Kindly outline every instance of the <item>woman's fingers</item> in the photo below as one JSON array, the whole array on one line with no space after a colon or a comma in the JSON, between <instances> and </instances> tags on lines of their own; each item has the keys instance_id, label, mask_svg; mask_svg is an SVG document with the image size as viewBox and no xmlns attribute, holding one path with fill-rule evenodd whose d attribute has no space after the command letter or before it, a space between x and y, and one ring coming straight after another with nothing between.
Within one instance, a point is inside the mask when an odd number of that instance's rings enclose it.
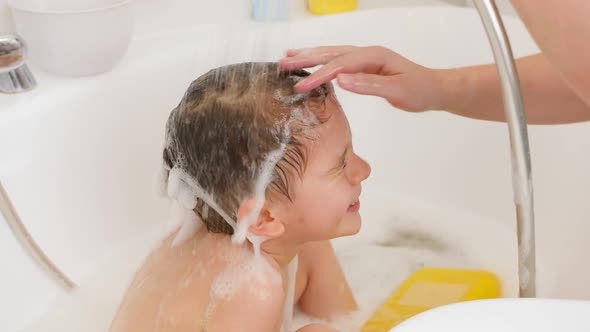
<instances>
[{"instance_id":1,"label":"woman's fingers","mask_svg":"<svg viewBox=\"0 0 590 332\"><path fill-rule=\"evenodd\" d=\"M340 56L352 51L357 48L353 46L325 46L323 47L319 47L308 49L291 49L287 51L287 56L284 58L279 60L280 67L287 70L292 70L313 67L319 65L325 64Z\"/></svg>"},{"instance_id":2,"label":"woman's fingers","mask_svg":"<svg viewBox=\"0 0 590 332\"><path fill-rule=\"evenodd\" d=\"M280 64L283 69L291 70L324 65L319 69L295 85L295 89L299 92L307 92L338 77L338 84L344 89L358 94L378 96L386 99L395 107L409 111L424 111L438 107L440 103L441 82L431 69L418 65L390 50L379 46L364 47L342 46L330 46L307 49L295 50L287 50L287 57L280 60Z\"/></svg>"},{"instance_id":3,"label":"woman's fingers","mask_svg":"<svg viewBox=\"0 0 590 332\"><path fill-rule=\"evenodd\" d=\"M338 74L345 73L387 74L390 75L397 73L390 68L384 70L388 61L391 61L390 57L380 49L376 48L359 48L333 59L308 77L298 83L295 87L298 92L307 92L335 78Z\"/></svg>"}]
</instances>

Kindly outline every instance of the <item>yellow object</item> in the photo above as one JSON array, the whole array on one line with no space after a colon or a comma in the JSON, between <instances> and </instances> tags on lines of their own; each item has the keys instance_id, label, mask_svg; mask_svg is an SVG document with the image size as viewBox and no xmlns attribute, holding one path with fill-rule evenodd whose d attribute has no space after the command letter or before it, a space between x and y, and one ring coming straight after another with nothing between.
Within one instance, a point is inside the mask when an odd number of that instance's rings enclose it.
<instances>
[{"instance_id":1,"label":"yellow object","mask_svg":"<svg viewBox=\"0 0 590 332\"><path fill-rule=\"evenodd\" d=\"M309 9L313 14L318 15L332 14L337 13L356 10L358 4L358 0L308 0L308 5Z\"/></svg>"},{"instance_id":2,"label":"yellow object","mask_svg":"<svg viewBox=\"0 0 590 332\"><path fill-rule=\"evenodd\" d=\"M501 294L501 286L498 279L494 274L484 271L455 269L425 268L416 272L402 284L399 288L365 324L360 332L386 332L404 320L424 311L440 306L458 302L481 299L498 298Z\"/></svg>"}]
</instances>

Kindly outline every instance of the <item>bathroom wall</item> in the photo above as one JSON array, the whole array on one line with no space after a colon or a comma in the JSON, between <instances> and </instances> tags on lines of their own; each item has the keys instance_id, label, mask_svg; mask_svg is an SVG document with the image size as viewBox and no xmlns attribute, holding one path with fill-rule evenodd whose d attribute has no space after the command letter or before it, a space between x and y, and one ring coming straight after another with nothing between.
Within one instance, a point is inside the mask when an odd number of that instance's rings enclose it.
<instances>
[{"instance_id":1,"label":"bathroom wall","mask_svg":"<svg viewBox=\"0 0 590 332\"><path fill-rule=\"evenodd\" d=\"M203 23L218 23L249 19L251 1L239 0L204 1L176 0L165 1L160 0L135 0L138 15L137 17L139 30L145 30L149 31L155 26L162 27L162 23L166 26L172 25L181 26L192 25L196 22ZM359 8L363 9L389 7L404 5L429 4L441 4L440 0L361 0ZM0 0L0 31L13 31L14 27L8 6L8 0ZM305 8L305 0L290 0L292 17L296 19L309 16Z\"/></svg>"},{"instance_id":2,"label":"bathroom wall","mask_svg":"<svg viewBox=\"0 0 590 332\"><path fill-rule=\"evenodd\" d=\"M196 20L201 23L212 23L231 22L237 20L249 20L250 1L238 0L206 1L176 0L167 1L157 0L136 0L138 31L153 32L154 26L173 26L180 27L194 24ZM473 1L467 0L359 0L359 10L399 6L405 6L447 4L465 6L470 6ZM7 0L0 0L0 32L15 31ZM293 19L300 19L312 16L306 10L304 0L291 0L291 11ZM497 2L504 13L514 13L508 0L498 0Z\"/></svg>"},{"instance_id":3,"label":"bathroom wall","mask_svg":"<svg viewBox=\"0 0 590 332\"><path fill-rule=\"evenodd\" d=\"M144 34L157 33L154 29L157 25L158 29L164 28L182 28L194 25L196 21L201 24L220 23L230 24L238 21L250 19L250 7L251 1L237 0L209 1L205 5L201 2L182 0L165 1L157 0L145 0L137 3L137 31ZM359 0L359 10L376 9L381 8L407 6L442 5L450 5L440 0ZM307 11L305 0L290 0L290 19L299 20L315 17Z\"/></svg>"}]
</instances>

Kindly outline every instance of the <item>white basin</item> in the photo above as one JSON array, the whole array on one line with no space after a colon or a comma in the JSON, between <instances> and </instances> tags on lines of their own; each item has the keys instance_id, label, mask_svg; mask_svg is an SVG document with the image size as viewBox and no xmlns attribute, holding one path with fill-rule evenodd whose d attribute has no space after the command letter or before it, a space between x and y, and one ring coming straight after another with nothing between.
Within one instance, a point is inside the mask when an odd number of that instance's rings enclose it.
<instances>
[{"instance_id":1,"label":"white basin","mask_svg":"<svg viewBox=\"0 0 590 332\"><path fill-rule=\"evenodd\" d=\"M548 332L558 331L579 332L590 331L590 301L559 300L543 299L501 299L497 300L484 300L450 305L428 311L404 322L390 332L421 332L425 331L456 332L520 332L525 331Z\"/></svg>"},{"instance_id":2,"label":"white basin","mask_svg":"<svg viewBox=\"0 0 590 332\"><path fill-rule=\"evenodd\" d=\"M478 15L471 9L427 7L367 11L298 22L289 27L247 29L236 24L222 27L210 25L136 38L122 64L112 72L95 77L73 79L50 76L33 67L39 81L38 89L22 95L0 95L0 176L28 229L50 258L81 287L71 296L54 285L27 257L4 223L0 221L0 253L3 263L0 285L0 330L9 332L28 327L27 331L104 331L125 285L140 260L153 244L154 234L161 235L169 215L170 204L152 193L152 177L160 164L165 119L192 80L214 66L229 62L276 60L285 48L329 44L384 45L426 66L445 67L485 63L493 61ZM487 269L499 275L504 287L504 296L516 297L517 283L515 221L512 196L507 125L463 119L441 113L411 114L396 111L382 100L338 92L352 126L356 148L373 166L373 174L364 189L364 230L358 237L338 240L335 244L361 303L379 304L399 283L420 265L456 266ZM587 200L590 183L590 124L530 128L536 195L539 296L545 297L590 299L590 270L583 253L590 252L590 209ZM506 18L516 55L533 54L537 49L521 24L514 18ZM400 241L400 229L426 235L425 243Z\"/></svg>"}]
</instances>

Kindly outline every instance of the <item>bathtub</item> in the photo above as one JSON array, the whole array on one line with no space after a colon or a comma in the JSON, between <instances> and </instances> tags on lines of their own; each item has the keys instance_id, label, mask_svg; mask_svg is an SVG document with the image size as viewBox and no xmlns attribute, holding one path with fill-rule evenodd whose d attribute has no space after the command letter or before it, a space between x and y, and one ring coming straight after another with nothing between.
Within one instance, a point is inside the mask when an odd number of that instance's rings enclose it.
<instances>
[{"instance_id":1,"label":"bathtub","mask_svg":"<svg viewBox=\"0 0 590 332\"><path fill-rule=\"evenodd\" d=\"M285 48L331 44L384 45L423 65L440 68L493 62L492 54L475 10L446 7L412 7L369 11L312 19L279 26L203 25L154 33L136 38L124 60L114 71L99 76L73 79L50 76L32 66L40 81L37 90L19 95L0 95L0 178L24 224L46 255L78 285L71 293L61 288L31 260L4 222L0 220L0 249L3 265L0 281L0 331L105 331L127 283L145 255L172 225L173 203L154 194L152 178L160 166L165 120L191 81L210 68L230 62L277 60ZM505 124L469 120L442 113L409 114L395 110L382 100L336 90L351 124L356 151L370 162L374 170L363 191L363 229L358 236L336 240L334 244L361 304L366 303L367 313L388 296L411 272L422 266L481 268L496 273L502 282L504 298L516 298L518 289L515 214L513 206L507 128ZM590 191L590 124L530 127L536 201L537 231L538 295L543 298L590 299L590 267L584 254L590 252L590 205L587 198ZM533 54L538 50L521 23L513 17L505 18L516 56Z\"/></svg>"}]
</instances>

